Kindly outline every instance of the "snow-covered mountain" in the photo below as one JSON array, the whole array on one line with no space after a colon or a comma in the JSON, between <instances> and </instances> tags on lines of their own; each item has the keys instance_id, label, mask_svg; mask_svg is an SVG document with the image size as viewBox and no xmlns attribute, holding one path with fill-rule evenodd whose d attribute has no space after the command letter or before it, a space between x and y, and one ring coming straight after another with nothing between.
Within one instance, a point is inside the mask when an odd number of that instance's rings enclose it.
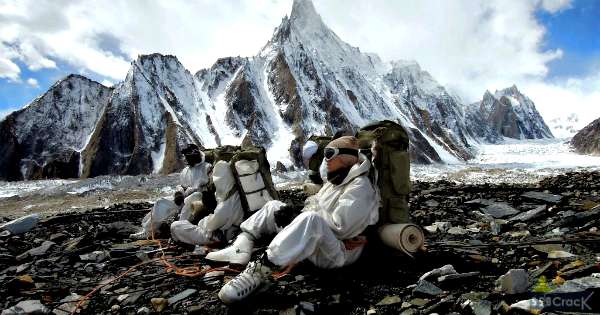
<instances>
[{"instance_id":1,"label":"snow-covered mountain","mask_svg":"<svg viewBox=\"0 0 600 315\"><path fill-rule=\"evenodd\" d=\"M552 131L553 135L560 138L571 138L580 130L585 127L580 120L579 116L575 112L563 117L557 117L547 122L549 126Z\"/></svg>"},{"instance_id":2,"label":"snow-covered mountain","mask_svg":"<svg viewBox=\"0 0 600 315\"><path fill-rule=\"evenodd\" d=\"M467 118L471 123L474 129L476 136L485 138L489 141L494 142L499 140L503 137L518 139L534 139L553 138L552 133L537 110L534 103L526 96L521 93L515 85L513 86L496 92L492 94L488 91L485 92L482 101L472 104L466 107Z\"/></svg>"},{"instance_id":3,"label":"snow-covered mountain","mask_svg":"<svg viewBox=\"0 0 600 315\"><path fill-rule=\"evenodd\" d=\"M79 75L70 75L56 83L44 94L33 101L23 109L14 112L7 116L0 124L0 179L15 180L26 178L66 177L78 177L80 154L108 103L113 90Z\"/></svg>"},{"instance_id":4,"label":"snow-covered mountain","mask_svg":"<svg viewBox=\"0 0 600 315\"><path fill-rule=\"evenodd\" d=\"M577 153L583 154L596 155L600 155L600 118L594 121L584 128L579 131L572 139L570 143Z\"/></svg>"},{"instance_id":5,"label":"snow-covered mountain","mask_svg":"<svg viewBox=\"0 0 600 315\"><path fill-rule=\"evenodd\" d=\"M13 113L0 123L0 133L6 141L0 143L0 179L25 179L51 177L86 177L108 174L168 173L182 168L180 149L188 143L195 143L203 147L250 142L267 147L269 160L298 165L301 145L310 134L332 134L341 130L352 132L373 120L392 119L405 126L411 137L411 159L423 163L466 160L473 157L475 145L482 141L494 141L501 138L487 124L495 121L465 112L460 101L449 93L414 61L383 62L377 55L364 53L342 41L322 20L310 0L295 0L289 17L284 17L265 46L253 58L231 57L219 59L212 67L190 74L175 57L156 54L140 56L134 61L124 81L109 88L79 76L70 76L54 85L49 91L22 110ZM525 124L517 124L522 135L545 135L532 127L541 118L527 97L508 93L495 97L503 104L514 99L522 106L522 110L514 103L512 111Z\"/></svg>"}]
</instances>

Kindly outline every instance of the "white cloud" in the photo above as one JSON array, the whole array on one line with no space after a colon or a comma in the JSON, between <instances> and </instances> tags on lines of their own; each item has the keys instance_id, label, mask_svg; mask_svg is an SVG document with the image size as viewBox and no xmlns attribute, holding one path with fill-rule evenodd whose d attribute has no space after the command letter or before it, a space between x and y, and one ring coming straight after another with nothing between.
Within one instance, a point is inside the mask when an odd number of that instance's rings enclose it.
<instances>
[{"instance_id":1,"label":"white cloud","mask_svg":"<svg viewBox=\"0 0 600 315\"><path fill-rule=\"evenodd\" d=\"M18 81L19 79L20 72L20 68L13 62L9 59L4 58L0 57L0 78L4 78L9 80L10 81Z\"/></svg>"},{"instance_id":2,"label":"white cloud","mask_svg":"<svg viewBox=\"0 0 600 315\"><path fill-rule=\"evenodd\" d=\"M540 112L555 134L555 136L563 137L572 136L564 127L573 127L574 132L584 127L596 119L600 117L600 70L595 74L579 79L572 78L549 83L541 82L531 82L525 85L521 88L522 92L526 93L536 104ZM572 118L576 118L574 122ZM564 128L557 128L560 126Z\"/></svg>"},{"instance_id":3,"label":"white cloud","mask_svg":"<svg viewBox=\"0 0 600 315\"><path fill-rule=\"evenodd\" d=\"M588 87L594 80L574 77L570 82L580 82L581 88L567 82L547 82L548 63L562 56L562 49L547 50L543 48L546 29L535 18L536 9L556 13L571 7L571 0L392 1L384 0L315 0L315 6L326 22L341 38L364 51L378 53L384 60L415 59L440 82L468 102L479 100L486 89L494 90L516 84L534 100L544 115L555 116L567 100L577 99L576 103L585 108L594 104L595 94ZM291 9L292 0L233 0L229 1L209 0L198 1L168 0L149 2L143 0L85 1L46 1L22 0L0 3L0 77L19 81L20 70L15 61L20 61L31 70L55 67L59 60L85 72L94 72L116 82L124 78L131 62L137 55L156 52L175 55L192 72L211 65L217 58L229 56L253 56L269 40L274 29Z\"/></svg>"},{"instance_id":4,"label":"white cloud","mask_svg":"<svg viewBox=\"0 0 600 315\"><path fill-rule=\"evenodd\" d=\"M35 88L39 88L39 84L37 80L33 78L28 78L26 82L31 86Z\"/></svg>"},{"instance_id":5,"label":"white cloud","mask_svg":"<svg viewBox=\"0 0 600 315\"><path fill-rule=\"evenodd\" d=\"M541 6L546 10L551 13L555 13L569 8L571 7L571 0L542 0L541 2Z\"/></svg>"},{"instance_id":6,"label":"white cloud","mask_svg":"<svg viewBox=\"0 0 600 315\"><path fill-rule=\"evenodd\" d=\"M357 3L351 6L345 5L345 0L332 0L315 3L325 20L338 35L361 49L378 53L385 59L415 59L441 83L460 95L467 101L475 101L481 97L486 88L493 90L531 79L542 80L548 73L547 62L561 57L562 50L542 50L545 29L534 17L535 10L544 8L538 0L518 1L493 0L489 1L417 1L409 2L377 0Z\"/></svg>"},{"instance_id":7,"label":"white cloud","mask_svg":"<svg viewBox=\"0 0 600 315\"><path fill-rule=\"evenodd\" d=\"M233 55L253 56L267 42L274 28L291 7L291 2L280 0L260 1L246 0L224 1L202 1L166 0L149 3L141 0L126 0L106 2L62 1L44 1L24 0L0 3L0 47L14 49L12 60L19 59L32 70L55 67L58 60L64 61L74 67L86 69L115 80L122 80L129 68L129 64L137 55L157 52L176 55L191 72L209 66L218 58Z\"/></svg>"}]
</instances>

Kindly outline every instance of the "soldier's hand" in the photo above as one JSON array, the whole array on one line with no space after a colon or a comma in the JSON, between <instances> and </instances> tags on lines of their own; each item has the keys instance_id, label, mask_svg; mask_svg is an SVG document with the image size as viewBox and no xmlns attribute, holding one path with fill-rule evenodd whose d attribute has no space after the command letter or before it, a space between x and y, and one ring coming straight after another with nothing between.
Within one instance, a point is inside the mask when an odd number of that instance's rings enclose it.
<instances>
[{"instance_id":1,"label":"soldier's hand","mask_svg":"<svg viewBox=\"0 0 600 315\"><path fill-rule=\"evenodd\" d=\"M180 191L176 191L174 195L174 203L178 206L182 206L184 202L184 194Z\"/></svg>"},{"instance_id":2,"label":"soldier's hand","mask_svg":"<svg viewBox=\"0 0 600 315\"><path fill-rule=\"evenodd\" d=\"M367 243L367 241L366 237L362 236L359 236L354 238L346 240L343 241L346 250L353 250L363 246Z\"/></svg>"}]
</instances>

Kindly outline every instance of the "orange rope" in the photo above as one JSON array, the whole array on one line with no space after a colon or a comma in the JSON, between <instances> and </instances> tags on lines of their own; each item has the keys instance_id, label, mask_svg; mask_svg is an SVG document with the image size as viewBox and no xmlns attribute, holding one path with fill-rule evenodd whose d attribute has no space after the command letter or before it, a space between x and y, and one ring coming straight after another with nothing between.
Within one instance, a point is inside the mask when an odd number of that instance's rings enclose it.
<instances>
[{"instance_id":1,"label":"orange rope","mask_svg":"<svg viewBox=\"0 0 600 315\"><path fill-rule=\"evenodd\" d=\"M71 315L74 315L84 302L89 299L92 295L102 288L115 281L123 277L132 271L143 265L147 264L156 260L158 259L153 259L143 262L139 263L133 266L126 271L122 273L118 276L103 284L101 284L97 286L91 291L82 298L71 313Z\"/></svg>"},{"instance_id":2,"label":"orange rope","mask_svg":"<svg viewBox=\"0 0 600 315\"><path fill-rule=\"evenodd\" d=\"M296 262L285 267L285 269L279 272L273 272L273 277L276 281L277 280L281 278L290 273L292 269L296 266Z\"/></svg>"},{"instance_id":3,"label":"orange rope","mask_svg":"<svg viewBox=\"0 0 600 315\"><path fill-rule=\"evenodd\" d=\"M177 266L173 263L169 262L168 259L177 259L183 256L167 256L164 251L165 248L162 247L162 241L159 239L155 239L154 228L152 222L153 214L152 209L150 214L151 230L151 243L157 244L161 253L161 257L156 258L139 263L131 267L126 271L122 273L118 276L103 284L100 284L82 298L71 313L71 315L74 315L86 300L90 299L92 295L102 288L122 278L139 267L146 264L157 261L161 262L165 267L167 273L173 271L177 275L189 277L197 277L205 275L207 273L215 271L226 271L238 273L241 271L226 267L208 268L203 268L198 265L182 268Z\"/></svg>"}]
</instances>

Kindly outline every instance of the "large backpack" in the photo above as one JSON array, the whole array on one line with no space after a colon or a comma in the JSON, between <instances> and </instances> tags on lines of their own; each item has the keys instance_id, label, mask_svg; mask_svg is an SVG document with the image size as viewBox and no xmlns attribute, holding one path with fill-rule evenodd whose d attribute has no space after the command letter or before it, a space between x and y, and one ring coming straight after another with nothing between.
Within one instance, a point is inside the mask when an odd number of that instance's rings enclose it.
<instances>
[{"instance_id":1,"label":"large backpack","mask_svg":"<svg viewBox=\"0 0 600 315\"><path fill-rule=\"evenodd\" d=\"M205 161L214 165L217 161L222 161L230 162L234 155L242 150L241 146L226 145L215 148L207 149L203 150L205 157Z\"/></svg>"},{"instance_id":2,"label":"large backpack","mask_svg":"<svg viewBox=\"0 0 600 315\"><path fill-rule=\"evenodd\" d=\"M269 201L278 199L278 194L272 181L270 166L266 154L266 150L262 147L248 146L244 146L232 156L230 163L239 189L242 206L247 215L260 209Z\"/></svg>"},{"instance_id":3,"label":"large backpack","mask_svg":"<svg viewBox=\"0 0 600 315\"><path fill-rule=\"evenodd\" d=\"M213 165L220 161L224 161L229 163L234 155L241 150L240 146L225 145L219 147L207 149L202 150L205 156L205 161ZM202 202L210 209L210 214L216 208L217 204L215 193L216 189L213 181L212 176L210 176L207 190L207 194L203 194ZM227 199L239 190L237 182L227 195L225 199Z\"/></svg>"},{"instance_id":4,"label":"large backpack","mask_svg":"<svg viewBox=\"0 0 600 315\"><path fill-rule=\"evenodd\" d=\"M392 121L385 120L372 123L358 130L356 134L362 152L372 159L377 176L371 178L378 184L382 201L382 208L380 208L380 224L387 223L410 223L408 198L411 189L410 176L409 139L406 130L400 125ZM372 158L371 147L375 148L376 156Z\"/></svg>"}]
</instances>

